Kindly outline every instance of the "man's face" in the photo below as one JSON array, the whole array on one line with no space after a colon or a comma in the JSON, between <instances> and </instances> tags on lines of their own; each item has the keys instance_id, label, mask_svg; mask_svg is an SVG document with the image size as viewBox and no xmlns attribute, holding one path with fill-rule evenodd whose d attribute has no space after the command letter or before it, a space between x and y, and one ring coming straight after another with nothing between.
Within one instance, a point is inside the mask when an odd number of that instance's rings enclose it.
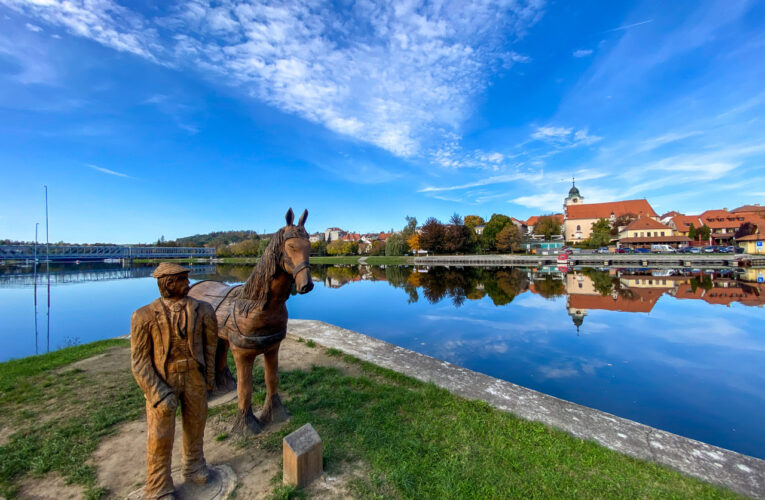
<instances>
[{"instance_id":1,"label":"man's face","mask_svg":"<svg viewBox=\"0 0 765 500\"><path fill-rule=\"evenodd\" d=\"M188 274L179 274L170 277L167 284L167 290L172 298L181 298L185 297L188 293L190 289L189 284Z\"/></svg>"}]
</instances>

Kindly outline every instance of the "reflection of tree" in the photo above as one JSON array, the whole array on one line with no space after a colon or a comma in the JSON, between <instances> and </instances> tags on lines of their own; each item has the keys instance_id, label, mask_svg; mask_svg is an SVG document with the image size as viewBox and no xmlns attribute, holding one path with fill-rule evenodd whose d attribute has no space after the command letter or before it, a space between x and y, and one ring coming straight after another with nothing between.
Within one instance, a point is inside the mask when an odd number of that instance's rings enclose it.
<instances>
[{"instance_id":1,"label":"reflection of tree","mask_svg":"<svg viewBox=\"0 0 765 500\"><path fill-rule=\"evenodd\" d=\"M701 276L694 276L691 280L690 284L692 292L696 293L695 292L699 286L706 291L711 290L714 286L714 284L711 275L703 275Z\"/></svg>"},{"instance_id":2,"label":"reflection of tree","mask_svg":"<svg viewBox=\"0 0 765 500\"><path fill-rule=\"evenodd\" d=\"M545 298L551 298L564 295L566 291L562 280L553 279L553 276L548 274L543 278L538 278L534 280L534 286L537 293Z\"/></svg>"},{"instance_id":3,"label":"reflection of tree","mask_svg":"<svg viewBox=\"0 0 765 500\"><path fill-rule=\"evenodd\" d=\"M591 268L586 268L581 271L592 280L594 288L597 291L603 296L609 295L613 290L615 285L618 280L614 280L607 271L601 271Z\"/></svg>"},{"instance_id":4,"label":"reflection of tree","mask_svg":"<svg viewBox=\"0 0 765 500\"><path fill-rule=\"evenodd\" d=\"M518 269L514 268L509 270L501 270L484 277L484 286L487 293L495 305L505 305L510 303L519 294L526 290L528 286L528 277L526 273Z\"/></svg>"},{"instance_id":5,"label":"reflection of tree","mask_svg":"<svg viewBox=\"0 0 765 500\"><path fill-rule=\"evenodd\" d=\"M417 284L413 283L417 276L417 273L410 268L405 266L387 266L384 268L385 278L389 284L397 288L403 288L409 296L408 302L411 303L417 302L419 298L417 291Z\"/></svg>"},{"instance_id":6,"label":"reflection of tree","mask_svg":"<svg viewBox=\"0 0 765 500\"><path fill-rule=\"evenodd\" d=\"M355 278L359 276L358 266L339 267L337 266L333 266L326 269L326 276L342 285L347 283Z\"/></svg>"},{"instance_id":7,"label":"reflection of tree","mask_svg":"<svg viewBox=\"0 0 765 500\"><path fill-rule=\"evenodd\" d=\"M447 296L451 298L455 306L458 307L464 303L466 299L476 297L478 293L477 289L480 282L482 270L474 268L460 269L456 269L440 267L432 268L426 273L420 273L417 279L422 289L423 294L429 302L434 303L441 301Z\"/></svg>"}]
</instances>

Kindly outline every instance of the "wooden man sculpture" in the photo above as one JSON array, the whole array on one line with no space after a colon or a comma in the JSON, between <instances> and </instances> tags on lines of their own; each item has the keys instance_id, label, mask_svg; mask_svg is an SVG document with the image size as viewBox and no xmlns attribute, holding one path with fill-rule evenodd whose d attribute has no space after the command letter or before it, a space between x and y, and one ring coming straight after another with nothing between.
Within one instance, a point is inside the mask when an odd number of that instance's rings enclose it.
<instances>
[{"instance_id":1,"label":"wooden man sculpture","mask_svg":"<svg viewBox=\"0 0 765 500\"><path fill-rule=\"evenodd\" d=\"M188 269L172 263L161 263L153 273L158 282L161 297L134 312L131 321L131 361L133 375L145 394L147 421L147 477L145 491L145 498L174 498L174 487L171 475L171 461L177 408L180 403L182 419L182 472L185 478L199 484L204 484L209 480L211 472L205 462L203 451L203 437L207 414L207 392L213 388L215 376L215 355L217 343L217 323L214 311L210 305L187 296L189 289Z\"/></svg>"}]
</instances>

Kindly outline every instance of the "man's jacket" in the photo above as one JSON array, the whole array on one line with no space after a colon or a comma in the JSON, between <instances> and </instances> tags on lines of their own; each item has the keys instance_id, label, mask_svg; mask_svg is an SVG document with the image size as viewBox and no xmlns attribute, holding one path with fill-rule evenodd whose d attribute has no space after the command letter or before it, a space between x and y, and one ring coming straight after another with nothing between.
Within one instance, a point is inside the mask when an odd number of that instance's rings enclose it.
<instances>
[{"instance_id":1,"label":"man's jacket","mask_svg":"<svg viewBox=\"0 0 765 500\"><path fill-rule=\"evenodd\" d=\"M173 391L166 382L166 365L170 350L171 326L160 298L149 304L140 308L133 313L131 321L131 366L135 379L144 392L148 401L155 406ZM212 389L215 378L215 356L217 344L217 320L211 304L186 297L187 305L187 337L189 350L205 377L208 391Z\"/></svg>"}]
</instances>

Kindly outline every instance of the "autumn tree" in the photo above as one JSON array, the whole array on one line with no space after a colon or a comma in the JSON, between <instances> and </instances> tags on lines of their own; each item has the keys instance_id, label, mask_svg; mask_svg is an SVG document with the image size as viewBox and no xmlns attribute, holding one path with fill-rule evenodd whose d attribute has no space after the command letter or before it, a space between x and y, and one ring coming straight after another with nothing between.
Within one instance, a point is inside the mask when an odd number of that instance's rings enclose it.
<instances>
[{"instance_id":1,"label":"autumn tree","mask_svg":"<svg viewBox=\"0 0 765 500\"><path fill-rule=\"evenodd\" d=\"M415 231L407 240L407 244L410 250L415 253L419 251L420 249L419 236Z\"/></svg>"},{"instance_id":2,"label":"autumn tree","mask_svg":"<svg viewBox=\"0 0 765 500\"><path fill-rule=\"evenodd\" d=\"M744 222L735 233L734 238L737 239L757 233L758 226L750 222Z\"/></svg>"},{"instance_id":3,"label":"autumn tree","mask_svg":"<svg viewBox=\"0 0 765 500\"><path fill-rule=\"evenodd\" d=\"M498 234L496 238L496 248L501 252L513 252L518 251L522 240L522 236L520 231L516 225L511 223L504 227Z\"/></svg>"},{"instance_id":4,"label":"autumn tree","mask_svg":"<svg viewBox=\"0 0 765 500\"><path fill-rule=\"evenodd\" d=\"M421 229L419 240L422 249L437 253L443 252L446 232L444 226L436 218L430 217L426 222Z\"/></svg>"},{"instance_id":5,"label":"autumn tree","mask_svg":"<svg viewBox=\"0 0 765 500\"><path fill-rule=\"evenodd\" d=\"M332 256L347 255L356 255L358 252L358 243L354 241L335 240L337 241L330 242L327 246L327 253Z\"/></svg>"},{"instance_id":6,"label":"autumn tree","mask_svg":"<svg viewBox=\"0 0 765 500\"><path fill-rule=\"evenodd\" d=\"M369 250L369 255L374 256L378 256L385 255L387 245L386 241L378 240L373 241Z\"/></svg>"},{"instance_id":7,"label":"autumn tree","mask_svg":"<svg viewBox=\"0 0 765 500\"><path fill-rule=\"evenodd\" d=\"M479 216L475 215L468 215L464 217L464 225L474 230L476 226L486 224L483 218Z\"/></svg>"},{"instance_id":8,"label":"autumn tree","mask_svg":"<svg viewBox=\"0 0 765 500\"><path fill-rule=\"evenodd\" d=\"M630 213L618 216L614 221L611 228L611 236L617 236L618 234L619 228L626 226L638 218L637 215Z\"/></svg>"},{"instance_id":9,"label":"autumn tree","mask_svg":"<svg viewBox=\"0 0 765 500\"><path fill-rule=\"evenodd\" d=\"M537 222L534 226L533 233L539 235L544 235L545 239L549 241L553 235L561 235L561 225L557 217L549 216L544 216L539 218Z\"/></svg>"},{"instance_id":10,"label":"autumn tree","mask_svg":"<svg viewBox=\"0 0 765 500\"><path fill-rule=\"evenodd\" d=\"M327 256L327 244L325 240L321 240L311 243L311 247L310 254L316 256Z\"/></svg>"}]
</instances>

